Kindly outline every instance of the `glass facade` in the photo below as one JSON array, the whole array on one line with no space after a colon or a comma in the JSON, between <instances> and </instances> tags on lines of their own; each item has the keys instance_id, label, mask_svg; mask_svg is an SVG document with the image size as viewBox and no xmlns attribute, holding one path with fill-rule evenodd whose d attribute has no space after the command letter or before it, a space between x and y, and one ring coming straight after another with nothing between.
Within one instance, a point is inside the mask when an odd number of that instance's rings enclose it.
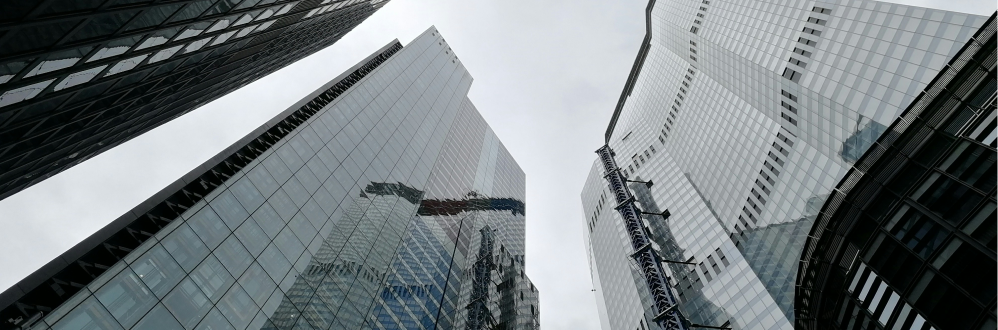
<instances>
[{"instance_id":1,"label":"glass facade","mask_svg":"<svg viewBox=\"0 0 998 330\"><path fill-rule=\"evenodd\" d=\"M841 182L819 215L801 258L795 309L798 329L992 329L998 325L995 314L996 282L996 241L995 190L996 142L995 15L986 24L948 66L888 130L896 133L882 136Z\"/></svg>"},{"instance_id":2,"label":"glass facade","mask_svg":"<svg viewBox=\"0 0 998 330\"><path fill-rule=\"evenodd\" d=\"M652 213L669 210L671 218L646 213L643 218L680 303L680 309L691 323L740 329L790 329L794 323L795 282L802 249L819 210L839 180L986 21L987 17L866 0L814 1L784 0L762 1L650 1L647 13L647 34L606 133L606 142L616 153L616 163L630 180L654 182L650 187L638 182L630 185L641 210ZM585 237L602 325L606 329L653 329L655 313L641 270L630 256L635 253L600 163L594 163L581 196L586 217Z\"/></svg>"},{"instance_id":3,"label":"glass facade","mask_svg":"<svg viewBox=\"0 0 998 330\"><path fill-rule=\"evenodd\" d=\"M385 4L387 0L205 0L190 1L112 0L11 0L0 2L0 199L10 195L211 101L335 42Z\"/></svg>"},{"instance_id":4,"label":"glass facade","mask_svg":"<svg viewBox=\"0 0 998 330\"><path fill-rule=\"evenodd\" d=\"M405 47L393 42L222 153L3 294L2 329L538 329L538 292L524 273L525 175L466 96L473 79L433 26Z\"/></svg>"}]
</instances>

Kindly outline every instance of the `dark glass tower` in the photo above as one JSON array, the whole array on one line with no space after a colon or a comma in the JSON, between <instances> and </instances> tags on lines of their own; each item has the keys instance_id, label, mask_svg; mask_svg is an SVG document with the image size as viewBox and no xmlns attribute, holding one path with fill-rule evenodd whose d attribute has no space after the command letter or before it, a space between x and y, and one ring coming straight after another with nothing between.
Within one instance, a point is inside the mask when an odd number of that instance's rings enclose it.
<instances>
[{"instance_id":1,"label":"dark glass tower","mask_svg":"<svg viewBox=\"0 0 998 330\"><path fill-rule=\"evenodd\" d=\"M297 329L534 329L538 328L538 293L524 273L525 175L466 96L473 80L435 28L429 29L404 48L396 40L173 184L0 295L0 329Z\"/></svg>"},{"instance_id":2,"label":"dark glass tower","mask_svg":"<svg viewBox=\"0 0 998 330\"><path fill-rule=\"evenodd\" d=\"M797 279L795 312L797 329L995 329L998 323L995 313L996 285L996 169L996 23L992 17L906 111L866 153L839 184L819 214L800 259L800 272Z\"/></svg>"},{"instance_id":3,"label":"dark glass tower","mask_svg":"<svg viewBox=\"0 0 998 330\"><path fill-rule=\"evenodd\" d=\"M196 108L335 42L387 2L350 0L165 0L0 0L0 200L10 195Z\"/></svg>"}]
</instances>

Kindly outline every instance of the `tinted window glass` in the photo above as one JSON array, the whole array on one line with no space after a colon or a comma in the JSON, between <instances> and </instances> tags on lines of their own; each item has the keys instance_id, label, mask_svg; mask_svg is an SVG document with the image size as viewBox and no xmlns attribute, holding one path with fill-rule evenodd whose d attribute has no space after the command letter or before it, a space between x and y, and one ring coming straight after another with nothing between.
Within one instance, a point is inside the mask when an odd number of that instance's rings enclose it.
<instances>
[{"instance_id":1,"label":"tinted window glass","mask_svg":"<svg viewBox=\"0 0 998 330\"><path fill-rule=\"evenodd\" d=\"M131 268L154 293L159 297L163 297L179 280L183 278L186 274L180 266L161 245L157 244L142 256L138 258L135 262L131 264Z\"/></svg>"},{"instance_id":2,"label":"tinted window glass","mask_svg":"<svg viewBox=\"0 0 998 330\"><path fill-rule=\"evenodd\" d=\"M104 305L113 317L119 321L121 325L127 328L133 325L150 309L157 303L157 297L141 282L140 278L128 269L126 269L100 289L95 295L100 302Z\"/></svg>"},{"instance_id":3,"label":"tinted window glass","mask_svg":"<svg viewBox=\"0 0 998 330\"><path fill-rule=\"evenodd\" d=\"M211 208L203 208L187 221L188 224L207 246L209 249L213 249L225 239L230 233L229 229Z\"/></svg>"},{"instance_id":4,"label":"tinted window glass","mask_svg":"<svg viewBox=\"0 0 998 330\"><path fill-rule=\"evenodd\" d=\"M163 246L186 271L191 271L208 255L209 250L196 235L187 224L181 224L178 228L168 235L162 242Z\"/></svg>"},{"instance_id":5,"label":"tinted window glass","mask_svg":"<svg viewBox=\"0 0 998 330\"><path fill-rule=\"evenodd\" d=\"M212 306L211 303L207 297L190 278L185 278L163 301L165 305L186 329L192 329L207 313Z\"/></svg>"}]
</instances>

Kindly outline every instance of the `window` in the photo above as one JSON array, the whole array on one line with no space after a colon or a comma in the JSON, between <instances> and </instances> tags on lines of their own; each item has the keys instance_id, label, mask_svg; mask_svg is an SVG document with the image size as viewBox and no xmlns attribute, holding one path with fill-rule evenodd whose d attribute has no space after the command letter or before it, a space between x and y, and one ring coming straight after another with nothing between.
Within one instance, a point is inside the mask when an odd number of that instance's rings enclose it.
<instances>
[{"instance_id":1,"label":"window","mask_svg":"<svg viewBox=\"0 0 998 330\"><path fill-rule=\"evenodd\" d=\"M186 20L195 18L199 16L210 7L214 0L203 0L188 4L185 8L181 9L178 13L171 18L169 22L174 22Z\"/></svg>"},{"instance_id":2,"label":"window","mask_svg":"<svg viewBox=\"0 0 998 330\"><path fill-rule=\"evenodd\" d=\"M175 54L180 51L183 45L179 45L171 48L164 49L156 53L150 58L149 63L154 63L165 60L171 57ZM148 55L142 55L143 58Z\"/></svg>"},{"instance_id":3,"label":"window","mask_svg":"<svg viewBox=\"0 0 998 330\"><path fill-rule=\"evenodd\" d=\"M225 317L228 320L238 329L245 329L249 324L252 319L260 309L255 304L252 299L239 285L235 285L218 304L217 307Z\"/></svg>"},{"instance_id":4,"label":"window","mask_svg":"<svg viewBox=\"0 0 998 330\"><path fill-rule=\"evenodd\" d=\"M150 27L158 25L164 21L184 4L170 4L172 5L157 6L144 11L125 28L125 31L129 31L139 29Z\"/></svg>"},{"instance_id":5,"label":"window","mask_svg":"<svg viewBox=\"0 0 998 330\"><path fill-rule=\"evenodd\" d=\"M123 26L138 12L136 11L124 12L106 14L93 18L75 33L68 38L66 42L71 42L99 37L109 35L113 33Z\"/></svg>"},{"instance_id":6,"label":"window","mask_svg":"<svg viewBox=\"0 0 998 330\"><path fill-rule=\"evenodd\" d=\"M247 251L234 235L230 235L214 252L214 255L233 276L237 277L242 274L252 261L252 258Z\"/></svg>"},{"instance_id":7,"label":"window","mask_svg":"<svg viewBox=\"0 0 998 330\"><path fill-rule=\"evenodd\" d=\"M259 306L263 306L277 287L275 283L259 264L253 263L241 278L237 281L247 293Z\"/></svg>"},{"instance_id":8,"label":"window","mask_svg":"<svg viewBox=\"0 0 998 330\"><path fill-rule=\"evenodd\" d=\"M802 74L794 70L789 68L785 68L785 69L782 76L794 82L798 82Z\"/></svg>"},{"instance_id":9,"label":"window","mask_svg":"<svg viewBox=\"0 0 998 330\"><path fill-rule=\"evenodd\" d=\"M64 317L54 324L52 328L56 329L122 329L121 327L107 311L101 306L96 297L91 296L74 308Z\"/></svg>"},{"instance_id":10,"label":"window","mask_svg":"<svg viewBox=\"0 0 998 330\"><path fill-rule=\"evenodd\" d=\"M97 67L82 71L73 73L69 75L59 83L53 87L53 91L57 91L74 86L85 83L91 80L97 76L101 71L108 67L108 65L103 65Z\"/></svg>"},{"instance_id":11,"label":"window","mask_svg":"<svg viewBox=\"0 0 998 330\"><path fill-rule=\"evenodd\" d=\"M157 303L157 298L147 288L141 281L141 279L130 270L126 269L95 293L95 297L105 306L110 314L121 323L124 327L128 328L135 324L141 317Z\"/></svg>"},{"instance_id":12,"label":"window","mask_svg":"<svg viewBox=\"0 0 998 330\"><path fill-rule=\"evenodd\" d=\"M237 228L249 215L236 198L231 191L227 190L209 203L221 219L231 228Z\"/></svg>"},{"instance_id":13,"label":"window","mask_svg":"<svg viewBox=\"0 0 998 330\"><path fill-rule=\"evenodd\" d=\"M799 37L798 40L798 42L802 43L808 46L815 46L816 44L816 42L809 39L803 38L804 37Z\"/></svg>"},{"instance_id":14,"label":"window","mask_svg":"<svg viewBox=\"0 0 998 330\"><path fill-rule=\"evenodd\" d=\"M186 328L191 329L207 314L211 307L211 303L204 294L190 278L186 278L162 301L167 309L171 311Z\"/></svg>"},{"instance_id":15,"label":"window","mask_svg":"<svg viewBox=\"0 0 998 330\"><path fill-rule=\"evenodd\" d=\"M827 14L831 12L831 9L824 8L815 6L816 7L813 7L812 11L815 12L823 14Z\"/></svg>"},{"instance_id":16,"label":"window","mask_svg":"<svg viewBox=\"0 0 998 330\"><path fill-rule=\"evenodd\" d=\"M781 118L782 118L790 123L795 126L797 125L797 121L795 119L784 113L781 113Z\"/></svg>"},{"instance_id":17,"label":"window","mask_svg":"<svg viewBox=\"0 0 998 330\"><path fill-rule=\"evenodd\" d=\"M263 251L270 239L261 227L257 223L256 221L245 221L234 233L239 240L248 250L252 257L256 257ZM257 218L257 214L254 214L253 218Z\"/></svg>"},{"instance_id":18,"label":"window","mask_svg":"<svg viewBox=\"0 0 998 330\"><path fill-rule=\"evenodd\" d=\"M238 180L229 188L235 197L246 210L252 211L264 203L265 197L257 190L249 177L244 176Z\"/></svg>"},{"instance_id":19,"label":"window","mask_svg":"<svg viewBox=\"0 0 998 330\"><path fill-rule=\"evenodd\" d=\"M804 27L803 30L803 32L817 36L819 36L821 35L821 31L806 27Z\"/></svg>"},{"instance_id":20,"label":"window","mask_svg":"<svg viewBox=\"0 0 998 330\"><path fill-rule=\"evenodd\" d=\"M812 53L808 51L798 48L795 47L793 52L804 56L810 58Z\"/></svg>"},{"instance_id":21,"label":"window","mask_svg":"<svg viewBox=\"0 0 998 330\"><path fill-rule=\"evenodd\" d=\"M797 97L790 93L785 90L781 90L781 94L785 97L786 97L792 101L797 102ZM780 133L778 133L778 137L782 139L787 139Z\"/></svg>"},{"instance_id":22,"label":"window","mask_svg":"<svg viewBox=\"0 0 998 330\"><path fill-rule=\"evenodd\" d=\"M235 281L234 279L219 261L213 256L207 256L209 257L190 274L191 279L212 302L217 302L228 289Z\"/></svg>"},{"instance_id":23,"label":"window","mask_svg":"<svg viewBox=\"0 0 998 330\"><path fill-rule=\"evenodd\" d=\"M191 271L208 255L209 250L196 235L187 224L181 224L178 228L167 236L162 242L163 246L184 269L186 271Z\"/></svg>"},{"instance_id":24,"label":"window","mask_svg":"<svg viewBox=\"0 0 998 330\"><path fill-rule=\"evenodd\" d=\"M151 290L155 294L160 297L164 296L185 276L185 272L162 246L157 244L131 264L132 269Z\"/></svg>"},{"instance_id":25,"label":"window","mask_svg":"<svg viewBox=\"0 0 998 330\"><path fill-rule=\"evenodd\" d=\"M789 63L796 65L802 68L806 68L807 63L799 60L795 58L791 57L789 60Z\"/></svg>"},{"instance_id":26,"label":"window","mask_svg":"<svg viewBox=\"0 0 998 330\"><path fill-rule=\"evenodd\" d=\"M895 238L924 259L933 253L936 249L942 245L943 241L948 235L949 231L938 225L932 220L918 212L908 207L903 207L898 212L890 221L886 227Z\"/></svg>"},{"instance_id":27,"label":"window","mask_svg":"<svg viewBox=\"0 0 998 330\"><path fill-rule=\"evenodd\" d=\"M58 70L70 67L74 65L93 49L91 45L70 50L58 52L49 55L42 61L24 75L25 78Z\"/></svg>"},{"instance_id":28,"label":"window","mask_svg":"<svg viewBox=\"0 0 998 330\"><path fill-rule=\"evenodd\" d=\"M225 239L230 233L229 229L221 219L216 214L211 208L203 208L188 220L188 224L206 245L209 249L213 249Z\"/></svg>"},{"instance_id":29,"label":"window","mask_svg":"<svg viewBox=\"0 0 998 330\"><path fill-rule=\"evenodd\" d=\"M784 102L786 101L781 101L781 106L795 114L797 114L797 109L788 103Z\"/></svg>"},{"instance_id":30,"label":"window","mask_svg":"<svg viewBox=\"0 0 998 330\"><path fill-rule=\"evenodd\" d=\"M813 17L809 17L811 18L808 18L807 22L816 24L824 26L825 25L826 25L827 20L818 19Z\"/></svg>"},{"instance_id":31,"label":"window","mask_svg":"<svg viewBox=\"0 0 998 330\"><path fill-rule=\"evenodd\" d=\"M140 63L148 57L148 54L134 57L120 61L112 66L105 74L105 76L110 76L122 72L130 70L136 67Z\"/></svg>"},{"instance_id":32,"label":"window","mask_svg":"<svg viewBox=\"0 0 998 330\"><path fill-rule=\"evenodd\" d=\"M178 329L182 327L166 308L163 304L159 304L155 307L137 323L133 329Z\"/></svg>"}]
</instances>

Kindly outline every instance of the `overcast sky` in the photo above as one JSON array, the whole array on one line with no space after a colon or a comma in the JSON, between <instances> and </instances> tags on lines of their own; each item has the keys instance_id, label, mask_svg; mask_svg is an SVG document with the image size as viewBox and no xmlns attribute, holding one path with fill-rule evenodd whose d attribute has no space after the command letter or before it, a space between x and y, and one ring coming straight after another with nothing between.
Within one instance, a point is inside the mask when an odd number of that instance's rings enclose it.
<instances>
[{"instance_id":1,"label":"overcast sky","mask_svg":"<svg viewBox=\"0 0 998 330\"><path fill-rule=\"evenodd\" d=\"M527 175L527 272L540 291L543 329L599 329L599 324L582 237L584 222L579 194L625 80L644 33L644 0L592 1L525 1L393 0L338 43L103 154L0 202L0 291L12 285L254 129L396 37L405 45L431 25L435 24L475 79L469 96ZM987 15L995 10L995 0L916 0L895 2Z\"/></svg>"}]
</instances>

